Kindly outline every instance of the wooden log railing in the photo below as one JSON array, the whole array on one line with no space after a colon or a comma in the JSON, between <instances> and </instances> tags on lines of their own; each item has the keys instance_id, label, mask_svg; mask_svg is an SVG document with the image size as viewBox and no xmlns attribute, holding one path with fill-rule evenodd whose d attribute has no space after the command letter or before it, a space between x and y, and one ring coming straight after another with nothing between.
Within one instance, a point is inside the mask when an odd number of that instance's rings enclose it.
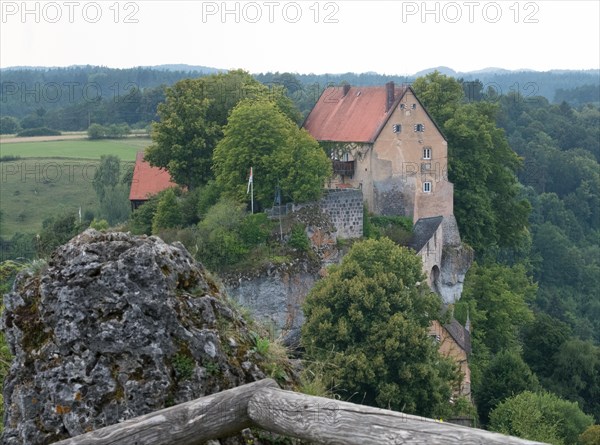
<instances>
[{"instance_id":1,"label":"wooden log railing","mask_svg":"<svg viewBox=\"0 0 600 445\"><path fill-rule=\"evenodd\" d=\"M59 442L54 445L198 445L209 440L227 437L252 426L283 435L328 445L442 445L533 445L541 443L397 412L281 390L273 380L265 379L168 408Z\"/></svg>"}]
</instances>

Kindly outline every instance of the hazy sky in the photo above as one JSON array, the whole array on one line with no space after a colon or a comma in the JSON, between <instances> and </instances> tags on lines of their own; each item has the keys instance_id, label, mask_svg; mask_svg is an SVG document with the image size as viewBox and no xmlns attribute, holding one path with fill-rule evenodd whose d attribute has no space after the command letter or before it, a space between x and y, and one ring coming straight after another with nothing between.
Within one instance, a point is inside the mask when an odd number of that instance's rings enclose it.
<instances>
[{"instance_id":1,"label":"hazy sky","mask_svg":"<svg viewBox=\"0 0 600 445\"><path fill-rule=\"evenodd\" d=\"M429 67L448 66L458 71L476 70L491 67L514 69L526 68L539 70L600 68L600 1L363 1L135 1L85 1L27 2L2 0L0 26L0 67L19 66L62 66L85 64L119 67L183 63L223 68L242 68L252 72L283 71L310 73L376 72L390 74L411 74Z\"/></svg>"}]
</instances>

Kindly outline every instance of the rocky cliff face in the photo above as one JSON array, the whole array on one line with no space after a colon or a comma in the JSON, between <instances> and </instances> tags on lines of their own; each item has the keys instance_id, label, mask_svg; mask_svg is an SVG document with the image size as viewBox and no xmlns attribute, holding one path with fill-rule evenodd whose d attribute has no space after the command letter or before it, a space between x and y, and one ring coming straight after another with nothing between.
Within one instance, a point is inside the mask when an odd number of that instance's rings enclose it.
<instances>
[{"instance_id":1,"label":"rocky cliff face","mask_svg":"<svg viewBox=\"0 0 600 445\"><path fill-rule=\"evenodd\" d=\"M11 292L4 299L3 329L15 358L4 386L5 424L4 444L46 444L192 399L263 378L260 356L253 350L254 340L246 321L228 304L213 281L180 244L167 245L156 237L137 237L121 233L104 233L88 230L57 250L45 270L20 274Z\"/></svg>"},{"instance_id":2,"label":"rocky cliff face","mask_svg":"<svg viewBox=\"0 0 600 445\"><path fill-rule=\"evenodd\" d=\"M438 287L438 291L442 299L445 304L452 304L459 300L462 294L466 275L474 259L474 253L472 248L462 243L459 232L458 225L454 216L444 217L443 226L444 239L442 257L440 268L441 273Z\"/></svg>"}]
</instances>

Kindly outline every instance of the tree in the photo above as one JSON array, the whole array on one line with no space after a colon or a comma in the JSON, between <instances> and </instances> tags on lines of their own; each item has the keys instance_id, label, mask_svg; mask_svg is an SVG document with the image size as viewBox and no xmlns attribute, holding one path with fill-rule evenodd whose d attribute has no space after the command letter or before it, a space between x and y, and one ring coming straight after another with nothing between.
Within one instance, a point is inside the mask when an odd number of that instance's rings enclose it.
<instances>
[{"instance_id":1,"label":"tree","mask_svg":"<svg viewBox=\"0 0 600 445\"><path fill-rule=\"evenodd\" d=\"M507 398L520 393L526 390L535 391L539 389L539 383L537 378L516 351L502 351L494 356L489 365L483 373L481 384L475 394L479 414L481 422L487 425L489 413L502 401Z\"/></svg>"},{"instance_id":2,"label":"tree","mask_svg":"<svg viewBox=\"0 0 600 445\"><path fill-rule=\"evenodd\" d=\"M153 217L152 224L152 233L157 234L164 229L180 227L182 223L182 217L179 204L173 188L171 188L166 190L159 200L156 212Z\"/></svg>"},{"instance_id":3,"label":"tree","mask_svg":"<svg viewBox=\"0 0 600 445\"><path fill-rule=\"evenodd\" d=\"M160 122L154 124L152 135L153 143L146 151L145 159L152 165L167 169L176 183L191 189L204 184L212 178L212 157L214 148L223 135L222 130L228 119L229 113L241 99L262 97L272 99L284 113L293 119L297 119L299 114L291 101L283 93L283 87L270 89L258 82L247 72L238 70L195 79L185 79L167 89L165 102L158 107Z\"/></svg>"},{"instance_id":4,"label":"tree","mask_svg":"<svg viewBox=\"0 0 600 445\"><path fill-rule=\"evenodd\" d=\"M126 222L131 212L131 204L129 200L129 186L120 182L114 187L109 188L105 190L103 199L100 203L100 213L108 222L112 226L119 223Z\"/></svg>"},{"instance_id":5,"label":"tree","mask_svg":"<svg viewBox=\"0 0 600 445\"><path fill-rule=\"evenodd\" d=\"M538 393L525 391L502 402L490 413L490 429L505 434L514 435L526 439L550 443L557 445L577 445L579 435L585 431L593 422L593 418L583 413L576 403L566 401L551 393L546 392Z\"/></svg>"},{"instance_id":6,"label":"tree","mask_svg":"<svg viewBox=\"0 0 600 445\"><path fill-rule=\"evenodd\" d=\"M553 357L564 342L568 340L571 334L571 331L567 324L544 313L536 313L533 322L526 326L523 332L523 357L532 370L541 378L549 377L553 371Z\"/></svg>"},{"instance_id":7,"label":"tree","mask_svg":"<svg viewBox=\"0 0 600 445\"><path fill-rule=\"evenodd\" d=\"M239 201L246 200L249 168L252 167L254 172L254 195L256 202L264 206L272 203L278 186L283 196L296 202L302 202L318 199L322 191L323 183L331 174L331 165L324 152L316 141L304 130L300 129L287 117L282 113L274 102L265 100L244 100L232 112L225 130L225 136L218 144L214 154L214 168L217 181L230 196Z\"/></svg>"},{"instance_id":8,"label":"tree","mask_svg":"<svg viewBox=\"0 0 600 445\"><path fill-rule=\"evenodd\" d=\"M509 146L503 130L498 128L495 121L499 110L497 106L488 102L462 103L463 91L460 82L435 72L415 81L413 88L430 113L442 128L448 141L448 178L455 185L454 210L463 239L473 247L478 254L482 254L490 248L502 247L515 248L525 241L530 209L528 202L519 198L519 186L516 175L522 162Z\"/></svg>"},{"instance_id":9,"label":"tree","mask_svg":"<svg viewBox=\"0 0 600 445\"><path fill-rule=\"evenodd\" d=\"M579 437L579 442L580 440L581 445L600 445L600 425L592 425L585 430Z\"/></svg>"},{"instance_id":10,"label":"tree","mask_svg":"<svg viewBox=\"0 0 600 445\"><path fill-rule=\"evenodd\" d=\"M529 306L534 301L537 287L527 275L525 268L520 264L512 267L495 264L488 266L484 266L474 263L467 274L462 298L456 305L456 316L460 321L465 322L468 307L472 319L474 350L487 349L493 354L505 349L510 349L519 345L519 332L522 327L533 320L533 313Z\"/></svg>"},{"instance_id":11,"label":"tree","mask_svg":"<svg viewBox=\"0 0 600 445\"><path fill-rule=\"evenodd\" d=\"M19 132L21 128L18 121L15 117L9 116L2 116L0 119L0 134L15 134Z\"/></svg>"},{"instance_id":12,"label":"tree","mask_svg":"<svg viewBox=\"0 0 600 445\"><path fill-rule=\"evenodd\" d=\"M120 181L120 158L114 155L102 155L100 159L99 165L94 175L93 184L94 189L101 203L102 202L108 189L114 188Z\"/></svg>"},{"instance_id":13,"label":"tree","mask_svg":"<svg viewBox=\"0 0 600 445\"><path fill-rule=\"evenodd\" d=\"M347 399L352 398L365 404L431 416L438 406L445 404L449 399L456 374L453 365L438 353L436 343L428 337L428 327L440 312L441 302L438 296L430 292L425 283L421 261L411 250L397 245L387 238L377 240L365 240L354 244L339 266L331 266L326 277L318 281L307 297L304 306L306 321L302 328L302 341L308 358L327 364L323 378L333 390Z\"/></svg>"},{"instance_id":14,"label":"tree","mask_svg":"<svg viewBox=\"0 0 600 445\"><path fill-rule=\"evenodd\" d=\"M436 70L432 73L426 76L417 78L412 86L420 100L426 105L427 110L438 123L443 123L452 117L454 113L463 100L464 96L463 87L460 83L453 78L444 75Z\"/></svg>"},{"instance_id":15,"label":"tree","mask_svg":"<svg viewBox=\"0 0 600 445\"><path fill-rule=\"evenodd\" d=\"M577 402L585 412L600 418L600 348L589 341L584 341L577 339L570 339L561 345L553 358L553 370L549 389L567 399Z\"/></svg>"},{"instance_id":16,"label":"tree","mask_svg":"<svg viewBox=\"0 0 600 445\"><path fill-rule=\"evenodd\" d=\"M44 220L42 224L42 229L36 241L36 249L39 257L47 257L57 247L64 244L76 235L83 229L87 227L83 227L79 225L75 212L69 212L63 214L51 217Z\"/></svg>"}]
</instances>

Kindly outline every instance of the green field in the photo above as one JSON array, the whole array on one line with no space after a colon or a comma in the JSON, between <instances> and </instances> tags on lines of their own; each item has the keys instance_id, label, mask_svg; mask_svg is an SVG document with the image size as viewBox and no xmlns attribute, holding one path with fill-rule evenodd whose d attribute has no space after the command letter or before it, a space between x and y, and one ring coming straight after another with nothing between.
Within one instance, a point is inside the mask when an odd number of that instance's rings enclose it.
<instances>
[{"instance_id":1,"label":"green field","mask_svg":"<svg viewBox=\"0 0 600 445\"><path fill-rule=\"evenodd\" d=\"M142 150L152 143L149 138L124 138L126 139L106 140L90 140L86 139L78 140L49 141L45 142L26 142L4 143L0 144L0 156L19 156L23 158L68 158L91 159L98 159L103 155L117 155L124 161L134 161L137 152Z\"/></svg>"},{"instance_id":2,"label":"green field","mask_svg":"<svg viewBox=\"0 0 600 445\"><path fill-rule=\"evenodd\" d=\"M129 163L135 160L136 152L142 150L150 144L150 138L128 138L127 139L94 141L86 140L68 140L62 141L3 143L0 148L0 155L21 156L17 160L0 162L0 205L3 215L1 236L6 239L18 232L25 233L36 233L40 231L43 219L69 211L78 212L80 205L83 212L90 210L97 214L98 208L98 200L92 186L92 181L100 156L110 154L119 156L122 161Z\"/></svg>"},{"instance_id":3,"label":"green field","mask_svg":"<svg viewBox=\"0 0 600 445\"><path fill-rule=\"evenodd\" d=\"M98 207L98 199L92 185L93 177L98 164L97 160L58 158L51 159L45 158L29 158L8 162L0 162L0 208L3 214L2 231L3 238L10 238L15 232L30 233L37 233L41 229L42 221L48 217L70 211L77 213L81 205L83 214L86 210L90 210L97 214ZM122 164L122 169L132 163L128 162Z\"/></svg>"}]
</instances>

